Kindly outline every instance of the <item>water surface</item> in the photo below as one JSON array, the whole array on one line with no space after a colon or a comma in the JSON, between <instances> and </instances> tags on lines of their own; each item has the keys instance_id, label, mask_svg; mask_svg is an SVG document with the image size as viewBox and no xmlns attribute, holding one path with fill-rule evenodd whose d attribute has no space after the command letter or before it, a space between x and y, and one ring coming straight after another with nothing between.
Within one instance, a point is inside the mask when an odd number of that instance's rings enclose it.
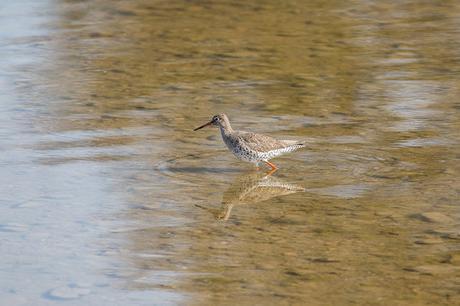
<instances>
[{"instance_id":1,"label":"water surface","mask_svg":"<svg viewBox=\"0 0 460 306\"><path fill-rule=\"evenodd\" d=\"M0 222L0 305L206 305L227 304L290 305L457 305L460 294L460 173L459 158L460 102L460 5L455 1L399 1L391 4L378 1L217 1L20 1L2 4L0 11ZM270 177L237 160L227 152L216 130L191 131L217 113L226 112L236 128L308 140L309 148L274 161L281 169Z\"/></svg>"}]
</instances>

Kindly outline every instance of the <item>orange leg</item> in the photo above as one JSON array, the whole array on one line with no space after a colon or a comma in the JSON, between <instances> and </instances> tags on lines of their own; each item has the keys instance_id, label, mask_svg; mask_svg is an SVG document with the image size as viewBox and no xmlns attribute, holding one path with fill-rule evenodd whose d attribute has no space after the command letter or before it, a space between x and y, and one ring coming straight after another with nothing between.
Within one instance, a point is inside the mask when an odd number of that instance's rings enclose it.
<instances>
[{"instance_id":1,"label":"orange leg","mask_svg":"<svg viewBox=\"0 0 460 306\"><path fill-rule=\"evenodd\" d=\"M275 169L271 169L266 175L266 176L270 176L275 172L277 171L277 168L273 168Z\"/></svg>"},{"instance_id":2,"label":"orange leg","mask_svg":"<svg viewBox=\"0 0 460 306\"><path fill-rule=\"evenodd\" d=\"M278 168L272 163L268 161L265 161L265 163L271 167L271 170L277 170Z\"/></svg>"}]
</instances>

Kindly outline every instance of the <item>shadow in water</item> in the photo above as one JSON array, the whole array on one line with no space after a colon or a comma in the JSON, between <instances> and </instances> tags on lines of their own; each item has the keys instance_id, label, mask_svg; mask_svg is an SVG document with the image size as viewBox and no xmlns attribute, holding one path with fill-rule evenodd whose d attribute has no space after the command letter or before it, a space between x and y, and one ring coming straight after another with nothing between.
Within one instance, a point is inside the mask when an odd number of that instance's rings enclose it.
<instances>
[{"instance_id":1,"label":"shadow in water","mask_svg":"<svg viewBox=\"0 0 460 306\"><path fill-rule=\"evenodd\" d=\"M225 221L229 219L232 210L235 205L252 204L268 200L272 198L299 192L306 192L305 188L297 185L287 183L279 178L272 176L270 172L269 174L257 172L247 173L237 177L223 194L222 199L222 205L221 209L214 209L196 204L197 207L204 209L212 213L216 219Z\"/></svg>"}]
</instances>

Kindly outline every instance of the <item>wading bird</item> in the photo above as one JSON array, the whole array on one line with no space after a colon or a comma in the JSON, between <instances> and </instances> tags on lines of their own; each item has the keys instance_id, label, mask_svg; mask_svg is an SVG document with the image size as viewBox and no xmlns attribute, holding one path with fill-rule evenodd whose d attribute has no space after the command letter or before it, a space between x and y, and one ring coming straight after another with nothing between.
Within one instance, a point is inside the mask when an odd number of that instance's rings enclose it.
<instances>
[{"instance_id":1,"label":"wading bird","mask_svg":"<svg viewBox=\"0 0 460 306\"><path fill-rule=\"evenodd\" d=\"M306 146L304 142L291 140L279 140L266 135L249 132L234 130L231 126L228 117L224 114L219 114L212 117L211 121L193 130L196 131L208 126L216 126L220 128L222 139L228 148L238 159L255 164L257 168L261 161L271 167L272 173L278 168L273 164L269 160L279 156L296 150Z\"/></svg>"}]
</instances>

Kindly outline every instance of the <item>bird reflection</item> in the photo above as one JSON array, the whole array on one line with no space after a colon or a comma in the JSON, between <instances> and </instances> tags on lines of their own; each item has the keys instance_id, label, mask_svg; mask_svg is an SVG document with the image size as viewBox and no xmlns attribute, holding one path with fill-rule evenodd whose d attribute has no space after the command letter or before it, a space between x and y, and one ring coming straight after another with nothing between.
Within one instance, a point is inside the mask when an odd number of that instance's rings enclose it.
<instances>
[{"instance_id":1,"label":"bird reflection","mask_svg":"<svg viewBox=\"0 0 460 306\"><path fill-rule=\"evenodd\" d=\"M296 185L287 183L282 180L271 175L273 172L264 175L256 172L255 173L245 174L237 177L223 194L222 201L222 208L218 210L198 205L197 206L211 212L218 220L228 220L232 210L235 205L252 204L268 200L269 199L299 192L304 192L306 188Z\"/></svg>"}]
</instances>

